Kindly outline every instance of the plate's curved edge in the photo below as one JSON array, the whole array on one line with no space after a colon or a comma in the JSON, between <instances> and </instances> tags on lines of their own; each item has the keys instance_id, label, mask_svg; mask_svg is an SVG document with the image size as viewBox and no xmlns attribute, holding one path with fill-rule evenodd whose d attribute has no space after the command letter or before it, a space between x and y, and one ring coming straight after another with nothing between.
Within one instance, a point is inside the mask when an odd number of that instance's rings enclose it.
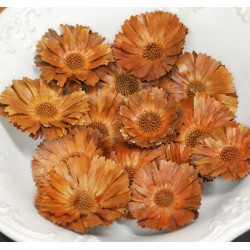
<instances>
[{"instance_id":1,"label":"plate's curved edge","mask_svg":"<svg viewBox=\"0 0 250 250\"><path fill-rule=\"evenodd\" d=\"M227 202L224 203L221 207L222 212L214 216L214 219L211 219L205 231L204 236L200 241L231 241L245 232L250 229L250 196L247 192L249 187L249 183L248 185L242 185L234 192L230 196Z\"/></svg>"},{"instance_id":2,"label":"plate's curved edge","mask_svg":"<svg viewBox=\"0 0 250 250\"><path fill-rule=\"evenodd\" d=\"M238 236L250 228L250 197L240 193L247 188L243 185L237 193L237 196L232 198L221 206L222 213L214 219L210 221L208 226L204 234L204 238L200 239L200 241L231 241ZM8 204L4 202L0 202L0 213L1 231L14 240L19 241L45 241L56 242L65 241L63 237L57 232L43 234L32 231L27 228L23 226L22 220L19 211L15 206ZM83 235L78 235L71 241L80 241L84 242L95 241L101 241L98 237L91 235L85 234ZM238 228L237 234L235 229Z\"/></svg>"},{"instance_id":3,"label":"plate's curved edge","mask_svg":"<svg viewBox=\"0 0 250 250\"><path fill-rule=\"evenodd\" d=\"M16 207L5 202L0 202L0 220L1 226L0 230L7 236L12 239L16 241L42 241L55 242L66 241L58 232L46 233L41 233L35 232L23 226L22 216L19 211ZM72 241L77 242L87 242L100 241L98 237L92 235L86 234L82 235L76 234Z\"/></svg>"}]
</instances>

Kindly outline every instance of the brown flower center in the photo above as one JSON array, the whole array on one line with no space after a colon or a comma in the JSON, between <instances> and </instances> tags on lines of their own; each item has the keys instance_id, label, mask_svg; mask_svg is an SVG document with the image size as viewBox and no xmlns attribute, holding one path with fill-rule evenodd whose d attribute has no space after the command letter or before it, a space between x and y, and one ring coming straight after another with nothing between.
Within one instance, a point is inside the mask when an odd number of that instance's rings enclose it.
<instances>
[{"instance_id":1,"label":"brown flower center","mask_svg":"<svg viewBox=\"0 0 250 250\"><path fill-rule=\"evenodd\" d=\"M72 70L82 69L84 66L84 62L83 57L79 54L75 52L73 53L71 53L66 56L65 62L68 67Z\"/></svg>"},{"instance_id":2,"label":"brown flower center","mask_svg":"<svg viewBox=\"0 0 250 250\"><path fill-rule=\"evenodd\" d=\"M163 189L159 191L154 195L154 202L157 206L165 208L169 206L170 206L174 199L174 195L173 194L170 190L166 189Z\"/></svg>"},{"instance_id":3,"label":"brown flower center","mask_svg":"<svg viewBox=\"0 0 250 250\"><path fill-rule=\"evenodd\" d=\"M143 57L147 60L153 61L159 59L163 56L164 50L160 45L153 43L148 44L145 48L143 53Z\"/></svg>"},{"instance_id":4,"label":"brown flower center","mask_svg":"<svg viewBox=\"0 0 250 250\"><path fill-rule=\"evenodd\" d=\"M50 118L54 117L57 113L57 109L53 104L46 102L44 103L42 103L36 106L35 111L36 109L36 114L42 118Z\"/></svg>"},{"instance_id":5,"label":"brown flower center","mask_svg":"<svg viewBox=\"0 0 250 250\"><path fill-rule=\"evenodd\" d=\"M195 81L193 81L187 86L186 93L188 97L192 97L198 92L204 92L206 89L203 83L199 81L193 80Z\"/></svg>"},{"instance_id":6,"label":"brown flower center","mask_svg":"<svg viewBox=\"0 0 250 250\"><path fill-rule=\"evenodd\" d=\"M157 114L153 112L145 112L144 115L143 113L139 119L139 125L143 131L144 130L147 133L154 132L158 130L161 126L162 125L160 116Z\"/></svg>"},{"instance_id":7,"label":"brown flower center","mask_svg":"<svg viewBox=\"0 0 250 250\"><path fill-rule=\"evenodd\" d=\"M129 185L130 187L133 183L133 180L134 176L137 171L134 167L130 167L128 166L126 167L125 168L125 169L128 175L129 181Z\"/></svg>"},{"instance_id":8,"label":"brown flower center","mask_svg":"<svg viewBox=\"0 0 250 250\"><path fill-rule=\"evenodd\" d=\"M226 162L232 162L238 159L240 153L238 149L236 147L228 146L226 147L225 147L221 150L220 155L221 159Z\"/></svg>"},{"instance_id":9,"label":"brown flower center","mask_svg":"<svg viewBox=\"0 0 250 250\"><path fill-rule=\"evenodd\" d=\"M89 124L88 127L90 127L94 129L96 129L101 133L106 136L109 136L109 133L107 128L106 125L101 122L93 122Z\"/></svg>"},{"instance_id":10,"label":"brown flower center","mask_svg":"<svg viewBox=\"0 0 250 250\"><path fill-rule=\"evenodd\" d=\"M75 197L73 203L74 208L78 209L79 210L90 210L94 207L95 203L95 199L94 201L86 192L79 192Z\"/></svg>"},{"instance_id":11,"label":"brown flower center","mask_svg":"<svg viewBox=\"0 0 250 250\"><path fill-rule=\"evenodd\" d=\"M196 146L197 143L200 138L200 137L204 136L207 132L205 129L196 127L194 128L192 128L187 131L185 138L186 145L192 148Z\"/></svg>"},{"instance_id":12,"label":"brown flower center","mask_svg":"<svg viewBox=\"0 0 250 250\"><path fill-rule=\"evenodd\" d=\"M120 93L125 96L128 96L135 93L135 92L139 90L139 86L138 81L135 77L126 75L127 74L121 74L117 76L115 83L115 87L117 92Z\"/></svg>"}]
</instances>

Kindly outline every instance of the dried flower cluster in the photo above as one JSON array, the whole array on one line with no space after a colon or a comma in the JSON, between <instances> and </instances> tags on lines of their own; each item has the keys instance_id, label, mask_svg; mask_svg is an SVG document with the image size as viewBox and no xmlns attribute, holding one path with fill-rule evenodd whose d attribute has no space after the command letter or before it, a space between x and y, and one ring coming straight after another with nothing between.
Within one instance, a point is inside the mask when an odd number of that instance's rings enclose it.
<instances>
[{"instance_id":1,"label":"dried flower cluster","mask_svg":"<svg viewBox=\"0 0 250 250\"><path fill-rule=\"evenodd\" d=\"M84 232L98 225L107 226L118 218L137 220L139 227L172 231L177 230L198 217L204 181L220 177L225 179L236 180L245 176L250 172L250 129L235 121L238 102L235 88L231 74L225 66L206 54L182 52L188 30L179 20L177 16L167 12L157 11L133 16L122 25L122 31L116 35L113 46L104 42L104 39L88 27L61 25L61 35L51 29L38 41L35 62L41 73L40 78L33 80L26 77L21 80L13 80L13 84L5 89L0 96L0 114L7 119L18 129L29 134L33 139L44 138L43 142L38 146L32 162L32 171L37 190L35 205L42 216L63 227L79 232Z\"/></svg>"}]
</instances>

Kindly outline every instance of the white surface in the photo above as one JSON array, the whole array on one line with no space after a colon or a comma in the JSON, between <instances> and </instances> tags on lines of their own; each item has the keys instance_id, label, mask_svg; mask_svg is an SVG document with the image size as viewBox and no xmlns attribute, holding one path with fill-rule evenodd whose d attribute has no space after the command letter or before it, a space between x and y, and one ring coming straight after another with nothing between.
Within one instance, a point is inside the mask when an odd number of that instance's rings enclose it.
<instances>
[{"instance_id":1,"label":"white surface","mask_svg":"<svg viewBox=\"0 0 250 250\"><path fill-rule=\"evenodd\" d=\"M109 228L95 228L87 234L80 235L54 225L40 216L34 206L35 187L31 175L31 160L39 141L34 141L25 134L19 132L4 119L0 117L0 231L16 241L230 241L250 228L250 175L241 181L235 182L217 180L213 183L208 183L203 194L202 206L198 220L176 232L170 233L141 229L137 226L135 221L117 221ZM33 63L35 44L50 27L58 31L60 23L89 25L95 31L106 37L108 42L112 42L123 21L132 14L144 12L146 8L108 8L104 9L98 8L77 8L73 9L65 8L46 9L32 8L23 8L19 9L6 9L0 16L0 93L10 84L12 79L20 79L24 76L36 78L39 74ZM186 41L185 51L204 52L223 62L233 74L239 98L239 107L236 120L250 126L250 26L249 17L250 11L246 8L169 8L159 8L177 13L181 20L189 29L189 34Z\"/></svg>"}]
</instances>

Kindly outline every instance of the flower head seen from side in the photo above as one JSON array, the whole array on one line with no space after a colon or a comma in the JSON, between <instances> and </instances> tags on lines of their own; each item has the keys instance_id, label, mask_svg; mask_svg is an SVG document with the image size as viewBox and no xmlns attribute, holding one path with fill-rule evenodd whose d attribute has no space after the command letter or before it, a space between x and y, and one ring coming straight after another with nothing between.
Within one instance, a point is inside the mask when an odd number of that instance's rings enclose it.
<instances>
[{"instance_id":1,"label":"flower head seen from side","mask_svg":"<svg viewBox=\"0 0 250 250\"><path fill-rule=\"evenodd\" d=\"M189 97L193 97L197 92L204 92L215 97L219 101L224 104L234 113L237 111L238 103L236 91L231 73L227 69L221 62L217 61L211 57L204 54L198 53L200 54L186 52L179 57L169 76L162 80L162 85L164 85L168 93L173 94L176 98L178 100Z\"/></svg>"},{"instance_id":2,"label":"flower head seen from side","mask_svg":"<svg viewBox=\"0 0 250 250\"><path fill-rule=\"evenodd\" d=\"M38 186L46 182L46 175L56 166L62 162L64 162L70 158L74 157L78 157L84 155L90 158L96 155L105 156L109 156L113 155L113 148L110 142L105 140L105 138L96 130L90 128L82 127L80 128L74 129L74 132L70 131L71 132L64 136L63 137L52 140L45 139L38 147L34 156L32 163L32 172L34 181L36 184Z\"/></svg>"},{"instance_id":3,"label":"flower head seen from side","mask_svg":"<svg viewBox=\"0 0 250 250\"><path fill-rule=\"evenodd\" d=\"M107 226L124 213L125 207L130 198L130 191L128 187L128 178L125 172L111 160L107 160L103 157L95 156L91 159L84 155L79 157L71 158L55 167L49 174L48 178L49 184L44 187L39 187L37 192L36 205L41 215L55 223L69 229L79 232L84 232L98 225Z\"/></svg>"},{"instance_id":4,"label":"flower head seen from side","mask_svg":"<svg viewBox=\"0 0 250 250\"><path fill-rule=\"evenodd\" d=\"M129 179L129 185L130 187L133 183L133 179L136 174L140 169L149 164L153 161L158 161L162 159L164 159L164 151L162 147L160 147L153 149L142 149L136 146L132 145L128 145L125 143L116 143L115 145L114 143L114 148L116 155L116 161L119 166L126 171L127 174ZM125 209L125 214L121 217L124 219L133 219L133 217L130 212L128 207L129 205L129 203L126 210Z\"/></svg>"},{"instance_id":5,"label":"flower head seen from side","mask_svg":"<svg viewBox=\"0 0 250 250\"><path fill-rule=\"evenodd\" d=\"M166 159L169 161L176 162L174 163L181 164L188 163L190 164L192 152L192 149L184 144L183 142L182 144L176 143L170 143L165 146L166 153L165 151L166 157Z\"/></svg>"},{"instance_id":6,"label":"flower head seen from side","mask_svg":"<svg viewBox=\"0 0 250 250\"><path fill-rule=\"evenodd\" d=\"M195 165L191 161L192 152L192 148L188 147L185 143L174 143L172 142L167 144L164 146L164 150L165 154L167 160L178 164L183 164L188 163L189 165L187 166L192 166L196 169ZM198 175L200 184L202 189L204 188L204 182L212 181L214 179L202 176L199 173Z\"/></svg>"},{"instance_id":7,"label":"flower head seen from side","mask_svg":"<svg viewBox=\"0 0 250 250\"><path fill-rule=\"evenodd\" d=\"M135 174L143 167L156 160L160 160L164 158L164 151L162 147L158 147L154 149L142 149L139 147L132 145L128 145L124 143L118 143L114 145L114 149L116 154L116 158L117 164L127 172L129 178L129 182L130 186L132 185Z\"/></svg>"},{"instance_id":8,"label":"flower head seen from side","mask_svg":"<svg viewBox=\"0 0 250 250\"><path fill-rule=\"evenodd\" d=\"M145 13L135 16L131 16L131 19L125 21L122 27L122 32L118 33L115 38L113 51L118 64L122 68L128 71L130 74L143 80L155 80L169 72L176 61L178 55L182 52L186 35L188 31L186 27L181 23L176 15L167 12L159 11L154 11L156 12Z\"/></svg>"},{"instance_id":9,"label":"flower head seen from side","mask_svg":"<svg viewBox=\"0 0 250 250\"><path fill-rule=\"evenodd\" d=\"M134 179L134 183L131 187L132 197L129 206L130 211L137 221L139 226L145 228L174 231L179 229L188 223L192 220L197 218L198 212L201 202L201 188L196 170L188 164L183 164L179 165L170 161L162 160L156 163L146 166L140 170Z\"/></svg>"},{"instance_id":10,"label":"flower head seen from side","mask_svg":"<svg viewBox=\"0 0 250 250\"><path fill-rule=\"evenodd\" d=\"M135 76L130 76L127 72L118 66L117 63L111 63L107 65L109 66L104 66L97 68L95 72L98 76L100 80L100 83L107 84L117 93L122 95L122 96L126 97L137 92L141 89L142 83L139 78L133 77Z\"/></svg>"},{"instance_id":11,"label":"flower head seen from side","mask_svg":"<svg viewBox=\"0 0 250 250\"><path fill-rule=\"evenodd\" d=\"M210 135L216 129L220 128L224 126L228 126L233 120L235 116L226 106L222 104L214 98L205 93L196 93L195 98L187 98L180 101L180 105L184 119L183 124L179 130L179 134L175 140L180 143L185 143L185 145L194 148L199 141Z\"/></svg>"},{"instance_id":12,"label":"flower head seen from side","mask_svg":"<svg viewBox=\"0 0 250 250\"><path fill-rule=\"evenodd\" d=\"M120 108L118 120L121 122L121 131L125 140L131 143L133 143L141 147L150 147L158 145L168 141L168 139L172 137L179 128L181 124L182 120L177 103L173 98L169 98L162 89L153 88L149 91L147 90L143 90L128 97L128 98Z\"/></svg>"},{"instance_id":13,"label":"flower head seen from side","mask_svg":"<svg viewBox=\"0 0 250 250\"><path fill-rule=\"evenodd\" d=\"M67 95L63 95L61 87L48 85L45 81L39 79L33 80L24 77L23 80L14 80L12 87L7 87L0 96L0 105L4 106L5 117L14 125L23 132L27 132L32 138L37 139L39 136L51 139L60 137L66 134L68 129L74 126L80 125L86 121L87 117L87 113L89 109L88 98L84 91L78 91Z\"/></svg>"},{"instance_id":14,"label":"flower head seen from side","mask_svg":"<svg viewBox=\"0 0 250 250\"><path fill-rule=\"evenodd\" d=\"M123 99L121 95L116 93L107 85L106 85L99 89L95 88L97 87L92 88L88 91L89 103L90 103L89 120L86 126L91 128L96 129L104 136L108 136L113 143L117 141L123 141L123 138L120 132L118 124L116 118L119 107Z\"/></svg>"},{"instance_id":15,"label":"flower head seen from side","mask_svg":"<svg viewBox=\"0 0 250 250\"><path fill-rule=\"evenodd\" d=\"M57 32L51 29L42 37L37 46L37 54L35 58L35 62L38 67L40 67L42 78L48 82L56 81L59 86L63 87L68 79L75 79L81 81L89 85L95 85L99 80L96 73L92 70L102 65L106 65L113 60L112 50L110 44L103 44L104 39L88 27L79 25L73 26L65 25L61 25L62 35L57 34Z\"/></svg>"},{"instance_id":16,"label":"flower head seen from side","mask_svg":"<svg viewBox=\"0 0 250 250\"><path fill-rule=\"evenodd\" d=\"M192 161L196 166L201 175L206 176L212 177L212 178L216 177L221 176L226 179L236 180L245 176L250 172L250 129L240 124L228 126L214 132L212 137L207 138L203 141L197 145L197 147L193 150Z\"/></svg>"}]
</instances>

